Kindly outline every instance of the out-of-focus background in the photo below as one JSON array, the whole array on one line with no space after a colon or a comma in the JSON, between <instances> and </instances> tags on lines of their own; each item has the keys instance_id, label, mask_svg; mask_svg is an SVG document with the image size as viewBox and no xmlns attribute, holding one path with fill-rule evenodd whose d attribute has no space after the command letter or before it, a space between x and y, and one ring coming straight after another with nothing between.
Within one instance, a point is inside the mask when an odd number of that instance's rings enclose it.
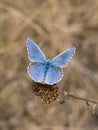
<instances>
[{"instance_id":1,"label":"out-of-focus background","mask_svg":"<svg viewBox=\"0 0 98 130\"><path fill-rule=\"evenodd\" d=\"M44 52L47 58L52 58L63 51L75 45L77 48L76 52L69 64L64 70L64 76L62 80L58 85L59 88L77 96L89 99L93 99L98 101L98 0L42 0L44 1L38 0L19 0L15 1L11 0L1 0L0 3L0 130L66 130L98 130L98 111L94 115L91 107L87 106L84 102L72 99L63 104L55 103L51 105L46 105L36 97L34 95L32 92L32 81L29 77L27 73L27 67L30 62L28 59L26 47L26 41L28 37L32 38L39 46Z\"/></svg>"}]
</instances>

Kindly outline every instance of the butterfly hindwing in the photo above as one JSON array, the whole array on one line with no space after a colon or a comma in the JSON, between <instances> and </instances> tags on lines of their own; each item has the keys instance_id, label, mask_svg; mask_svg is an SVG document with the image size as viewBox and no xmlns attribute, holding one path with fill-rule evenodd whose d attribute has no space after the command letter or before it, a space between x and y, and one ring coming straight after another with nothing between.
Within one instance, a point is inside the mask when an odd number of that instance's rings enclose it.
<instances>
[{"instance_id":1,"label":"butterfly hindwing","mask_svg":"<svg viewBox=\"0 0 98 130\"><path fill-rule=\"evenodd\" d=\"M45 55L44 54L40 48L39 48L35 42L30 39L28 39L27 42L27 44L28 56L31 62L38 62L43 63L46 59Z\"/></svg>"},{"instance_id":2,"label":"butterfly hindwing","mask_svg":"<svg viewBox=\"0 0 98 130\"><path fill-rule=\"evenodd\" d=\"M45 81L43 81L47 84L51 84L50 85L58 83L62 78L63 76L62 71L60 67L50 66L45 77Z\"/></svg>"},{"instance_id":3,"label":"butterfly hindwing","mask_svg":"<svg viewBox=\"0 0 98 130\"><path fill-rule=\"evenodd\" d=\"M29 75L31 78L32 79L36 82L38 82L42 83L44 79L45 67L42 63L33 63L35 64L30 64L28 67L27 71Z\"/></svg>"},{"instance_id":4,"label":"butterfly hindwing","mask_svg":"<svg viewBox=\"0 0 98 130\"><path fill-rule=\"evenodd\" d=\"M52 63L56 66L61 67L65 67L68 63L74 54L76 49L74 46L73 48L71 48L63 52L52 59Z\"/></svg>"}]
</instances>

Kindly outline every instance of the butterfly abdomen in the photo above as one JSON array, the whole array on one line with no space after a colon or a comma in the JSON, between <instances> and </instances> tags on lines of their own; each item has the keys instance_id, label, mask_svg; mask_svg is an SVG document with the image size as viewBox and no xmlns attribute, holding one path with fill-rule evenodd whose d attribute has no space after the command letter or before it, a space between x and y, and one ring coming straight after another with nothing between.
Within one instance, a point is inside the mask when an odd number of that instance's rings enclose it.
<instances>
[{"instance_id":1,"label":"butterfly abdomen","mask_svg":"<svg viewBox=\"0 0 98 130\"><path fill-rule=\"evenodd\" d=\"M47 73L47 72L51 65L51 60L47 60L45 65L45 69L44 78L44 81Z\"/></svg>"}]
</instances>

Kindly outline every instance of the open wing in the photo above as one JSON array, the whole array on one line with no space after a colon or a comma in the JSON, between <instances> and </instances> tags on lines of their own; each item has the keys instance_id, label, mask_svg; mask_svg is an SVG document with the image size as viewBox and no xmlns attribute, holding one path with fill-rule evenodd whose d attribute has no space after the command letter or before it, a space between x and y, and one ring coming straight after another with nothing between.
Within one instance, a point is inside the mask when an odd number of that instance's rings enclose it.
<instances>
[{"instance_id":1,"label":"open wing","mask_svg":"<svg viewBox=\"0 0 98 130\"><path fill-rule=\"evenodd\" d=\"M27 69L27 71L29 75L31 78L32 79L36 82L38 82L42 83L44 79L45 67L43 64L39 63L33 63L35 64L30 64Z\"/></svg>"},{"instance_id":2,"label":"open wing","mask_svg":"<svg viewBox=\"0 0 98 130\"><path fill-rule=\"evenodd\" d=\"M41 49L40 49L36 43L29 38L27 41L27 46L28 56L30 61L35 62L43 63L46 59L46 58L44 54Z\"/></svg>"},{"instance_id":3,"label":"open wing","mask_svg":"<svg viewBox=\"0 0 98 130\"><path fill-rule=\"evenodd\" d=\"M76 49L74 46L73 48L71 48L65 51L58 55L54 58L52 60L53 65L56 66L61 67L65 67L68 63L74 54Z\"/></svg>"},{"instance_id":4,"label":"open wing","mask_svg":"<svg viewBox=\"0 0 98 130\"><path fill-rule=\"evenodd\" d=\"M57 83L61 80L63 76L62 71L59 67L55 67L51 66L50 67L47 72L45 78L44 83L47 84L52 85Z\"/></svg>"}]
</instances>

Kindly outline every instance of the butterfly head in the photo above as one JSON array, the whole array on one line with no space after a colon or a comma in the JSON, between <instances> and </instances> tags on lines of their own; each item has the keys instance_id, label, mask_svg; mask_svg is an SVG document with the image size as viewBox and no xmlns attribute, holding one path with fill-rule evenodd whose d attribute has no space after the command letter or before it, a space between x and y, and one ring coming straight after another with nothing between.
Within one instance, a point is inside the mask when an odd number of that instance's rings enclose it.
<instances>
[{"instance_id":1,"label":"butterfly head","mask_svg":"<svg viewBox=\"0 0 98 130\"><path fill-rule=\"evenodd\" d=\"M47 69L51 66L52 62L49 58L47 61L46 59L45 65Z\"/></svg>"},{"instance_id":2,"label":"butterfly head","mask_svg":"<svg viewBox=\"0 0 98 130\"><path fill-rule=\"evenodd\" d=\"M52 61L49 59L47 59L46 62L47 64L51 64Z\"/></svg>"}]
</instances>

